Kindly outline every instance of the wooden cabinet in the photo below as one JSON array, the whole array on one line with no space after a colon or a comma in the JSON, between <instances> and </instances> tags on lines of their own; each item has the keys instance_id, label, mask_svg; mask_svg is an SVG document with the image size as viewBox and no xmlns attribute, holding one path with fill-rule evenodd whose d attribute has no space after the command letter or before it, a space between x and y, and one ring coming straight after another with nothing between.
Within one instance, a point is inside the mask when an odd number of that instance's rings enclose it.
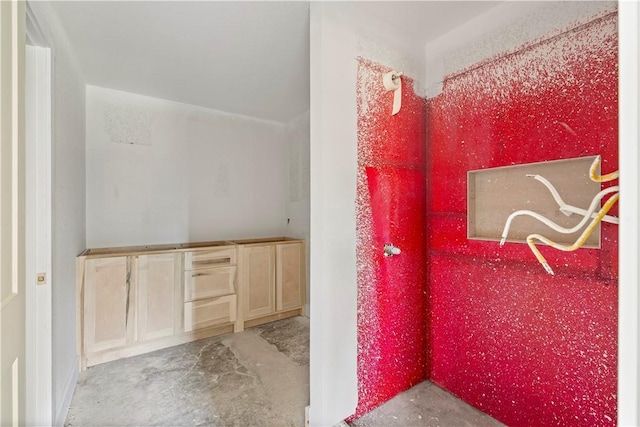
<instances>
[{"instance_id":1,"label":"wooden cabinet","mask_svg":"<svg viewBox=\"0 0 640 427\"><path fill-rule=\"evenodd\" d=\"M174 345L233 331L237 314L236 281L236 246L225 242L202 243L178 245L93 249L87 250L77 258L78 350L82 370L89 366Z\"/></svg>"},{"instance_id":2,"label":"wooden cabinet","mask_svg":"<svg viewBox=\"0 0 640 427\"><path fill-rule=\"evenodd\" d=\"M243 328L287 317L304 314L303 310L306 284L305 275L305 251L304 242L298 241L277 240L267 241L258 239L254 241L238 241L239 247L239 256L242 309Z\"/></svg>"},{"instance_id":3,"label":"wooden cabinet","mask_svg":"<svg viewBox=\"0 0 640 427\"><path fill-rule=\"evenodd\" d=\"M211 242L117 248L89 249L77 258L77 349L81 363L81 370L93 365L228 332L238 332L248 327L287 317L304 314L306 266L304 241L282 238L226 242Z\"/></svg>"}]
</instances>

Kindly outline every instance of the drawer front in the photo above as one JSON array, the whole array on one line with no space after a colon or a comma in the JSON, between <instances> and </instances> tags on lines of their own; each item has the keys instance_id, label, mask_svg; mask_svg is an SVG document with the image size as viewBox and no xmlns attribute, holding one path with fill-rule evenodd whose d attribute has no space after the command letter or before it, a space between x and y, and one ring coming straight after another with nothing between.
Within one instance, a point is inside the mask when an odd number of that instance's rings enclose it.
<instances>
[{"instance_id":1,"label":"drawer front","mask_svg":"<svg viewBox=\"0 0 640 427\"><path fill-rule=\"evenodd\" d=\"M227 295L227 296L192 302L185 303L185 308L184 312L185 320L184 330L187 332L236 321L236 295Z\"/></svg>"},{"instance_id":2,"label":"drawer front","mask_svg":"<svg viewBox=\"0 0 640 427\"><path fill-rule=\"evenodd\" d=\"M227 295L235 293L236 266L230 266L228 267L223 267L195 270L188 270L184 272L185 293L183 301L188 302L208 298Z\"/></svg>"},{"instance_id":3,"label":"drawer front","mask_svg":"<svg viewBox=\"0 0 640 427\"><path fill-rule=\"evenodd\" d=\"M203 269L222 266L236 265L236 247L227 247L225 248L220 248L211 250L186 252L185 255L185 262L184 269L187 270Z\"/></svg>"}]
</instances>

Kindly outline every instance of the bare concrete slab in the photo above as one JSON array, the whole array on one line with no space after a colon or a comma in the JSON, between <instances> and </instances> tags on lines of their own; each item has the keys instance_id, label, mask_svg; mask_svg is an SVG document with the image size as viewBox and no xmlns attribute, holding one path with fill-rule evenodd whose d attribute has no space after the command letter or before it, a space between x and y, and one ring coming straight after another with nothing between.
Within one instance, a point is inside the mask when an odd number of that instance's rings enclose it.
<instances>
[{"instance_id":1,"label":"bare concrete slab","mask_svg":"<svg viewBox=\"0 0 640 427\"><path fill-rule=\"evenodd\" d=\"M304 427L304 409L309 403L309 318L295 317L250 328L239 334L228 334L91 367L80 375L65 426L185 426ZM423 382L351 423L352 427L434 426L449 427L492 427L503 425L429 382Z\"/></svg>"},{"instance_id":2,"label":"bare concrete slab","mask_svg":"<svg viewBox=\"0 0 640 427\"><path fill-rule=\"evenodd\" d=\"M304 409L309 403L309 318L296 317L249 329L241 333L224 335L161 350L151 353L94 366L80 375L65 425L70 426L243 426L271 426L298 427L304 425Z\"/></svg>"},{"instance_id":3,"label":"bare concrete slab","mask_svg":"<svg viewBox=\"0 0 640 427\"><path fill-rule=\"evenodd\" d=\"M503 427L503 424L457 398L429 381L425 381L405 392L400 394L384 404L349 424L353 427L480 427Z\"/></svg>"}]
</instances>

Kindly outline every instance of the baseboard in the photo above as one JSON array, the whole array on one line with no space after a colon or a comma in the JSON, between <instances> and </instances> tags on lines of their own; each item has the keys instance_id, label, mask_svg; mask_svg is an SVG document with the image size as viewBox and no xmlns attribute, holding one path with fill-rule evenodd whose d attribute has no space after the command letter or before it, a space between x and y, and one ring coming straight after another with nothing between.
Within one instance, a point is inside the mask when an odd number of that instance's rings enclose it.
<instances>
[{"instance_id":1,"label":"baseboard","mask_svg":"<svg viewBox=\"0 0 640 427\"><path fill-rule=\"evenodd\" d=\"M55 409L54 426L64 426L75 388L78 378L79 372L78 368L79 364L79 359L77 356L75 362L70 365L70 369L67 375L62 395L60 396L56 396L54 399L56 405Z\"/></svg>"}]
</instances>

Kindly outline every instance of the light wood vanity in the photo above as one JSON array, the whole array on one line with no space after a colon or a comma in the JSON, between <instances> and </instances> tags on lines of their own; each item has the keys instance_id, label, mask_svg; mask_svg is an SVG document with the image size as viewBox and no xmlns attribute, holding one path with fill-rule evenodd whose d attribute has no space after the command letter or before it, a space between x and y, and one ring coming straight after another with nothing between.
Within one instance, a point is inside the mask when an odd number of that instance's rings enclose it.
<instances>
[{"instance_id":1,"label":"light wood vanity","mask_svg":"<svg viewBox=\"0 0 640 427\"><path fill-rule=\"evenodd\" d=\"M229 332L240 332L245 328L280 319L304 314L306 279L306 258L305 243L301 240L278 237L274 238L112 248L88 249L77 257L77 351L80 357L80 369L85 370L89 366Z\"/></svg>"}]
</instances>

